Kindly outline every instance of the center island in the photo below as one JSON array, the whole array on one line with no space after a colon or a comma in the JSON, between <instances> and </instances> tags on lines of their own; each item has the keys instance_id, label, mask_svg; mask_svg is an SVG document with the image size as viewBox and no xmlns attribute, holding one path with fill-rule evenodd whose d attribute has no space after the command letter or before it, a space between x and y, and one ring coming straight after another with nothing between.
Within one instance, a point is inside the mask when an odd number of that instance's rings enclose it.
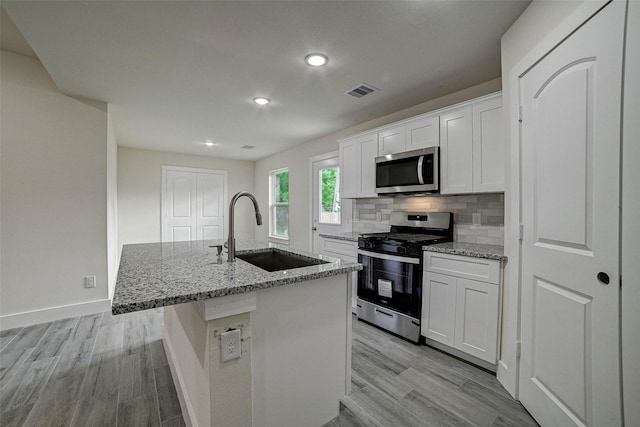
<instances>
[{"instance_id":1,"label":"center island","mask_svg":"<svg viewBox=\"0 0 640 427\"><path fill-rule=\"evenodd\" d=\"M310 266L272 271L267 271L239 258L229 263L225 254L218 256L217 247L224 242L219 240L124 245L112 306L114 315L164 306L163 342L187 425L220 427L321 426L339 414L339 398L350 393L351 375L351 273L362 268L359 264L292 249L286 246L238 238L236 244L238 256L272 251L307 262ZM241 348L240 357L226 362L221 361L221 333L239 329Z\"/></svg>"}]
</instances>

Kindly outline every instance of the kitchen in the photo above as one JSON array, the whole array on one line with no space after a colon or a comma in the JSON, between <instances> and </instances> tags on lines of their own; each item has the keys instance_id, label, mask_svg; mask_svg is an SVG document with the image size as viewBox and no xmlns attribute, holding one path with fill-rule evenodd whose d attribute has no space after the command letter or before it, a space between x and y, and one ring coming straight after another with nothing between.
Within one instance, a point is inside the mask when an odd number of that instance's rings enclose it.
<instances>
[{"instance_id":1,"label":"kitchen","mask_svg":"<svg viewBox=\"0 0 640 427\"><path fill-rule=\"evenodd\" d=\"M530 51L542 56L545 42L549 51L549 39L562 40L560 23L573 20L574 28L594 12L585 4L534 2L502 40L502 78L489 79L456 91L445 88L437 95L377 116L360 115L356 126L339 128L338 132L251 162L170 153L115 145L110 115L104 112L112 107L86 100L65 106L57 120L75 130L64 135L56 126L38 127L38 109L48 106L30 90L20 94L25 105L22 110L6 90L18 87L38 88L51 96L56 90L43 71L35 71L33 61L3 53L2 274L2 331L11 321L42 322L90 313L82 310L106 311L115 277L120 244L160 241L160 187L159 171L162 165L171 165L228 170L228 196L245 189L253 190L261 207L270 207L268 177L271 171L288 168L290 176L297 178L290 183L289 247L308 250L311 246L311 224L309 159L338 149L338 140L405 119L441 109L502 90L505 117L517 117L517 109L510 108L514 81L511 72ZM504 199L494 196L450 196L411 198L358 199L351 217L353 230L386 225L388 213L380 205L397 203L400 210L423 207L428 211L427 203L447 205L449 197L481 197L465 201L463 227L470 232L474 230L472 214L484 208L483 203L504 204L480 219L481 226L494 228L492 234L498 243L502 234L509 267L505 277L503 318L511 318L502 323L502 351L507 357L508 374L500 381L514 395L517 386L516 343L520 336L518 317L518 254L518 193L510 172L519 168L512 155L518 144L506 144ZM624 237L637 235L635 225L630 222L634 197L629 197L633 175L634 151L624 152L622 172L623 193L622 252L621 264L623 277L635 277L632 255L637 244ZM634 315L625 305L637 300L633 285L622 288L622 350L625 399L632 403L637 379L625 369L624 357L637 358L637 349L625 350L633 337ZM267 227L254 227L251 209L238 209L239 237L269 240ZM49 60L52 74L61 66L54 51L33 46L45 65ZM98 288L76 290L78 277L98 276ZM56 144L28 144L46 137L53 138ZM634 405L626 404L624 416L634 417ZM491 221L503 214L503 228ZM79 141L96 140L95 134L100 135L94 147ZM23 174L28 168L39 172L30 177ZM44 262L35 266L27 254ZM625 120L632 133L634 120ZM634 96L627 96L625 102L633 103ZM44 43L37 32L30 35ZM83 129L77 129L77 122L85 123ZM638 38L628 37L629 46ZM60 168L70 174L61 177ZM39 79L35 85L28 76ZM623 150L634 150L627 143ZM14 122L19 129L8 128ZM33 195L26 204L26 194ZM624 87L633 88L633 81Z\"/></svg>"}]
</instances>

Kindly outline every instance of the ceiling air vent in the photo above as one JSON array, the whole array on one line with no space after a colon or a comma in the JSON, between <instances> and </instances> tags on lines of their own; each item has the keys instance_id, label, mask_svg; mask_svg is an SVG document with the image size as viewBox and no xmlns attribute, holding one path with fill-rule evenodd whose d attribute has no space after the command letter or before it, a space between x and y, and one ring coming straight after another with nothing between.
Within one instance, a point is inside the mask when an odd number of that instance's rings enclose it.
<instances>
[{"instance_id":1,"label":"ceiling air vent","mask_svg":"<svg viewBox=\"0 0 640 427\"><path fill-rule=\"evenodd\" d=\"M376 91L378 91L378 89L370 85L363 83L361 83L361 84L353 88L346 92L344 93L346 94L353 97L357 98L361 98L372 93Z\"/></svg>"},{"instance_id":2,"label":"ceiling air vent","mask_svg":"<svg viewBox=\"0 0 640 427\"><path fill-rule=\"evenodd\" d=\"M240 148L248 150L255 148L255 146L249 145L244 145Z\"/></svg>"}]
</instances>

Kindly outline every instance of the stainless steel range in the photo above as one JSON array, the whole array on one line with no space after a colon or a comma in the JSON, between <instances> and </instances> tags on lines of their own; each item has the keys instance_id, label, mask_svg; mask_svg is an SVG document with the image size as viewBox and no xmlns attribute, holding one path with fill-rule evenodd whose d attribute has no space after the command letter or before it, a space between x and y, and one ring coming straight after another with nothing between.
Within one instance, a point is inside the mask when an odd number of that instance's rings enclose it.
<instances>
[{"instance_id":1,"label":"stainless steel range","mask_svg":"<svg viewBox=\"0 0 640 427\"><path fill-rule=\"evenodd\" d=\"M363 270L358 273L358 289L357 314L358 318L390 331L414 342L418 342L420 337L420 324L422 301L422 246L453 241L453 214L446 212L415 212L393 211L390 216L391 231L387 233L362 234L358 240L358 262L363 265Z\"/></svg>"}]
</instances>

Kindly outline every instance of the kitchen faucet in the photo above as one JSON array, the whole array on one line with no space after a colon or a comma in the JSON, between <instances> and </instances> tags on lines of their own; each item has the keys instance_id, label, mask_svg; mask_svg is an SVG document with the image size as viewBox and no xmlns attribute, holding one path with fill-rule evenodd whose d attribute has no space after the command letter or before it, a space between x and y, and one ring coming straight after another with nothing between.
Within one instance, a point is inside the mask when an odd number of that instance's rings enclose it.
<instances>
[{"instance_id":1,"label":"kitchen faucet","mask_svg":"<svg viewBox=\"0 0 640 427\"><path fill-rule=\"evenodd\" d=\"M228 262L235 262L235 248L234 225L234 211L235 205L238 199L243 196L250 198L254 205L256 221L259 227L262 223L262 217L259 208L258 203L254 195L246 191L241 191L234 195L232 199L229 206L229 230L227 246L228 248Z\"/></svg>"}]
</instances>

